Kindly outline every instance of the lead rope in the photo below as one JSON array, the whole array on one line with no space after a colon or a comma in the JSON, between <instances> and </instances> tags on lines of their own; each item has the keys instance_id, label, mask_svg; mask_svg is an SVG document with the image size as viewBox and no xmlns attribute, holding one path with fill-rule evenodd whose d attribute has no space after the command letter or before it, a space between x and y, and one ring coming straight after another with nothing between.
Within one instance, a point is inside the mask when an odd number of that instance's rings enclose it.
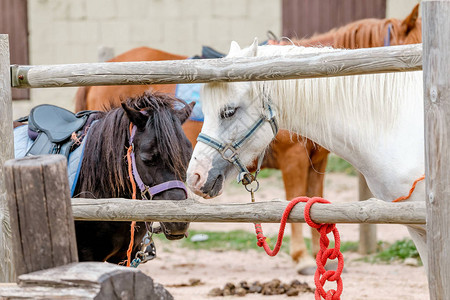
<instances>
[{"instance_id":1,"label":"lead rope","mask_svg":"<svg viewBox=\"0 0 450 300\"><path fill-rule=\"evenodd\" d=\"M265 252L270 256L277 255L281 247L285 228L289 215L294 206L300 202L306 202L304 213L304 217L307 224L312 227L317 229L320 234L320 249L316 257L316 261L317 267L314 279L316 287L315 295L315 299L319 300L323 298L327 300L338 300L343 291L343 284L341 276L344 265L344 259L340 249L340 236L335 224L318 224L312 221L310 214L310 209L313 204L317 202L322 203L330 203L329 201L319 197L298 197L291 200L284 211L280 222L280 226L276 244L272 251L267 243L260 223L254 223L257 237L257 245L264 248ZM338 265L336 270L326 270L325 265L328 259L334 260L338 258ZM331 289L327 291L324 290L324 285L326 281L336 281L337 286L337 290ZM333 232L335 243L334 248L328 249L329 241L327 234ZM251 191L252 202L254 202L254 193Z\"/></svg>"},{"instance_id":2,"label":"lead rope","mask_svg":"<svg viewBox=\"0 0 450 300\"><path fill-rule=\"evenodd\" d=\"M425 175L423 175L414 181L412 186L410 190L408 195L407 196L403 196L398 198L392 201L395 202L400 202L405 200L409 198L411 198L410 197L414 191L417 183L424 179L425 179Z\"/></svg>"},{"instance_id":3,"label":"lead rope","mask_svg":"<svg viewBox=\"0 0 450 300\"><path fill-rule=\"evenodd\" d=\"M136 184L133 176L132 167L131 153L133 150L133 145L129 145L128 150L127 148L127 153L128 171L130 180L132 187L132 199L136 199ZM132 221L130 230L131 234L129 246L127 250L127 261L126 263L127 267L130 267L131 261L131 254L133 249L134 243L134 237L136 221ZM130 135L131 137L133 125L130 121Z\"/></svg>"},{"instance_id":4,"label":"lead rope","mask_svg":"<svg viewBox=\"0 0 450 300\"><path fill-rule=\"evenodd\" d=\"M294 206L300 202L306 202L304 213L304 217L307 224L312 227L317 229L320 234L320 249L316 257L317 268L314 279L316 287L315 299L320 300L322 296L326 300L338 300L343 291L343 283L341 277L344 265L343 255L340 251L340 236L335 224L318 224L312 221L310 214L310 209L313 204L317 202L322 203L331 203L327 200L319 197L308 198L310 197L298 197L291 200L283 213L280 223L280 227L275 247L272 251L267 243L260 223L254 223L257 239L257 245L264 248L265 252L270 256L276 256L281 247L285 228L289 215ZM424 174L414 181L408 195L397 198L392 202L399 202L410 198L415 189L418 182L426 178ZM338 258L338 265L336 270L326 270L325 266L328 259L332 260ZM323 287L326 281L336 281L337 286L336 290L332 289L326 292ZM328 249L329 241L327 234L332 232L336 243L334 248ZM255 202L254 191L250 188L251 197L251 201Z\"/></svg>"}]
</instances>

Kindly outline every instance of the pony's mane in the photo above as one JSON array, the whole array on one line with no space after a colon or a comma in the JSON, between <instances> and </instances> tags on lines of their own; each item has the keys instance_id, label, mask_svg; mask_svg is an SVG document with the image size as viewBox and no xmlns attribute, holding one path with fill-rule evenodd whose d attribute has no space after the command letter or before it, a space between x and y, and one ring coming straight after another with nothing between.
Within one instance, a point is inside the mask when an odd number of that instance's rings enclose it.
<instances>
[{"instance_id":1,"label":"pony's mane","mask_svg":"<svg viewBox=\"0 0 450 300\"><path fill-rule=\"evenodd\" d=\"M338 28L322 34L318 34L306 39L292 39L288 41L283 41L282 44L289 44L293 43L299 46L332 46L336 48L354 49L359 48L379 47L384 46L384 41L390 29L391 45L398 45L405 44L405 39L408 38L407 44L421 43L422 39L421 28L421 19L415 20L415 28L418 30L412 30L406 31L402 26L402 20L392 18L390 19L365 19L353 22Z\"/></svg>"},{"instance_id":2,"label":"pony's mane","mask_svg":"<svg viewBox=\"0 0 450 300\"><path fill-rule=\"evenodd\" d=\"M347 134L356 138L348 143L363 142L372 142L358 139L362 136L379 136L385 134L395 126L400 112L416 111L422 108L422 72L410 72L348 76L308 79L251 82L251 101L263 101L271 99L285 125L284 129L308 137L308 132L298 132L298 128L305 128L307 124L314 124L316 128L320 128L321 132L314 134L331 144L331 130L328 120L337 118L344 122L350 120L357 126L348 130L358 130L361 135ZM233 88L248 87L248 83L216 83L207 85L214 88L207 91L214 101L205 101L203 108L206 111L218 111L231 101L229 92ZM258 47L256 56L277 56L336 51L346 51L325 47L321 48L267 45Z\"/></svg>"},{"instance_id":3,"label":"pony's mane","mask_svg":"<svg viewBox=\"0 0 450 300\"><path fill-rule=\"evenodd\" d=\"M131 185L129 181L126 158L129 136L129 128L130 122L123 108L117 108L104 112L99 112L97 117L98 121L92 125L86 142L80 176L77 188L77 193L84 197L131 197ZM153 122L158 150L163 163L169 166L180 179L185 170L187 163L181 142L184 138L182 130L177 131L173 125L176 118L173 114L174 109L187 105L184 101L161 94L147 93L137 98L131 98L126 101L127 106L136 110L145 111L149 114L149 122Z\"/></svg>"}]
</instances>

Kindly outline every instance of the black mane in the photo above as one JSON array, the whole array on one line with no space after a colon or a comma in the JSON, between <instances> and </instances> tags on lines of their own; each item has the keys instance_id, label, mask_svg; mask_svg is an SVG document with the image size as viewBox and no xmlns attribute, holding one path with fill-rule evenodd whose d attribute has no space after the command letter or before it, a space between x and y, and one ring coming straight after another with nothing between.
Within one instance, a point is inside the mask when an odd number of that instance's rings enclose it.
<instances>
[{"instance_id":1,"label":"black mane","mask_svg":"<svg viewBox=\"0 0 450 300\"><path fill-rule=\"evenodd\" d=\"M118 197L131 198L131 185L129 181L126 156L128 146L130 121L123 108L116 108L106 112L98 112L97 120L91 127L85 146L82 165L76 191L76 197L95 198ZM149 120L154 126L158 150L163 163L169 166L174 173L180 178L185 174L186 158L183 154L183 147L180 142L184 139L182 130L177 131L173 125L175 121L173 111L187 105L184 101L161 94L147 93L139 97L131 98L126 101L127 106L136 110L148 112Z\"/></svg>"}]
</instances>

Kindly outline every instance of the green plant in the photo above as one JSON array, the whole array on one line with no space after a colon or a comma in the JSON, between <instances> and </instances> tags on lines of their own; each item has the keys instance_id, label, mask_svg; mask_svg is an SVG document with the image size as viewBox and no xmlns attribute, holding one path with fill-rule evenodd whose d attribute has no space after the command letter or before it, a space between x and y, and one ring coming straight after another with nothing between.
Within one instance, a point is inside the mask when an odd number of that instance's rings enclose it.
<instances>
[{"instance_id":1,"label":"green plant","mask_svg":"<svg viewBox=\"0 0 450 300\"><path fill-rule=\"evenodd\" d=\"M421 263L420 257L418 252L412 240L408 239L404 239L395 242L391 244L384 242L379 242L378 246L380 250L374 255L366 258L365 260L373 263L376 262L382 262L403 261L407 258L415 258Z\"/></svg>"},{"instance_id":2,"label":"green plant","mask_svg":"<svg viewBox=\"0 0 450 300\"><path fill-rule=\"evenodd\" d=\"M354 176L358 174L357 173L353 166L349 163L343 159L333 154L329 154L326 171L327 172L339 172Z\"/></svg>"},{"instance_id":3,"label":"green plant","mask_svg":"<svg viewBox=\"0 0 450 300\"><path fill-rule=\"evenodd\" d=\"M257 242L255 233L249 232L242 230L235 230L227 232L204 231L190 230L189 233L189 238L179 241L179 246L191 249L201 249L217 251L235 250L244 251L251 249L260 251L264 250L257 246ZM290 240L290 236L284 236L283 243L280 251L287 253L289 251L288 247ZM190 239L197 234L203 234L207 235L207 239L202 241L195 242ZM276 235L267 237L266 241L268 242L271 248L273 248L276 241ZM156 236L155 238L165 243L167 240L162 236Z\"/></svg>"},{"instance_id":4,"label":"green plant","mask_svg":"<svg viewBox=\"0 0 450 300\"><path fill-rule=\"evenodd\" d=\"M263 251L263 248L257 246L257 242L255 233L242 230L237 230L226 232L205 231L189 230L189 237L193 237L197 234L203 234L207 235L207 239L202 241L196 242L192 241L190 238L179 241L178 242L181 247L192 249L202 249L216 251L223 251L232 250L245 251L251 249L259 251ZM341 242L341 252L350 251L357 251L358 246L358 242ZM288 254L289 250L290 236L284 235L283 242L280 251ZM272 250L277 240L277 235L269 235L266 240L271 248ZM311 252L311 239L306 237L305 242L309 252ZM168 241L162 236L153 236L157 239L163 242ZM330 247L334 247L334 242L330 241ZM174 244L174 241L169 242Z\"/></svg>"},{"instance_id":5,"label":"green plant","mask_svg":"<svg viewBox=\"0 0 450 300\"><path fill-rule=\"evenodd\" d=\"M200 242L193 242L189 239L183 240L182 246L193 249L222 250L234 250L243 251L251 249L262 251L264 250L257 246L256 236L254 233L241 230L235 230L228 232L209 232L191 231L189 236L202 233L208 235L208 240ZM281 251L288 252L289 238L286 235L281 248ZM276 236L269 236L266 240L272 249L276 241Z\"/></svg>"},{"instance_id":6,"label":"green plant","mask_svg":"<svg viewBox=\"0 0 450 300\"><path fill-rule=\"evenodd\" d=\"M263 169L259 172L258 177L259 178L266 178L273 177L279 179L281 179L281 171L276 169Z\"/></svg>"}]
</instances>

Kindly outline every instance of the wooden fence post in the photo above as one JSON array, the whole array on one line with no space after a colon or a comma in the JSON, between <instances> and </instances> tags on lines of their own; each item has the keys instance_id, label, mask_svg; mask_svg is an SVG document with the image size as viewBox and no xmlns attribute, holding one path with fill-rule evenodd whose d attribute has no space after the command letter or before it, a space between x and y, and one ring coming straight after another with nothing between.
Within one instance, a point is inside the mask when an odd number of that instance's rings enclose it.
<instances>
[{"instance_id":1,"label":"wooden fence post","mask_svg":"<svg viewBox=\"0 0 450 300\"><path fill-rule=\"evenodd\" d=\"M0 34L0 282L11 282L15 280L12 252L11 232L9 222L9 213L6 195L5 182L3 168L5 161L14 158L12 118L12 103L11 92L10 69L10 61L8 35L4 34Z\"/></svg>"},{"instance_id":2,"label":"wooden fence post","mask_svg":"<svg viewBox=\"0 0 450 300\"><path fill-rule=\"evenodd\" d=\"M376 224L360 224L359 227L360 231L359 232L359 247L358 252L364 255L374 253L377 247L377 231ZM363 201L368 199L373 198L373 196L370 190L367 185L366 181L364 177L361 173L358 173L358 178L359 184L358 188L359 194L359 201Z\"/></svg>"},{"instance_id":3,"label":"wooden fence post","mask_svg":"<svg viewBox=\"0 0 450 300\"><path fill-rule=\"evenodd\" d=\"M45 155L43 156L33 156L7 161L4 166L8 200L9 204L11 228L13 236L13 246L17 276L24 274L67 264L78 261L74 223L71 206L69 186L67 178L67 158L61 155Z\"/></svg>"},{"instance_id":4,"label":"wooden fence post","mask_svg":"<svg viewBox=\"0 0 450 300\"><path fill-rule=\"evenodd\" d=\"M425 148L426 180L427 224L428 270L428 280L431 300L442 299L450 299L450 259L448 251L450 247L450 153L450 31L450 1L446 0L442 1L422 1L423 27L423 55L425 118Z\"/></svg>"}]
</instances>

